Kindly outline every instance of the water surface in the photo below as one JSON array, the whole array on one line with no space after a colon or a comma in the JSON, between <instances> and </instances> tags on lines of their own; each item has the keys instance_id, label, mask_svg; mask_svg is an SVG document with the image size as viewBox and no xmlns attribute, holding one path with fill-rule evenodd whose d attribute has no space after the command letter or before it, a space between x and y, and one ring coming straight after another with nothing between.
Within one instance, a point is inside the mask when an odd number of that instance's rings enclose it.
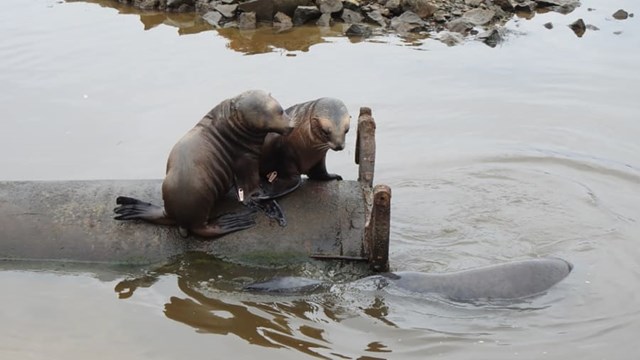
<instances>
[{"instance_id":1,"label":"water surface","mask_svg":"<svg viewBox=\"0 0 640 360\"><path fill-rule=\"evenodd\" d=\"M6 0L0 19L0 110L0 180L162 178L168 151L178 138L221 100L253 87L270 91L284 106L327 95L343 99L356 119L360 106L372 107L377 126L376 182L392 186L391 264L394 269L440 272L540 256L559 256L574 263L574 273L544 296L511 306L478 306L384 292L357 284L336 286L328 293L288 297L259 296L237 292L238 285L260 276L263 270L202 266L211 260L187 257L147 278L124 269L106 273L92 268L35 270L6 266L0 273L0 357L9 359L97 358L150 359L252 357L300 358L302 354L331 358L380 358L409 359L436 356L449 359L508 358L632 358L640 325L640 257L640 152L637 89L640 78L640 29L636 16L620 22L610 17L619 7L637 13L634 2L593 0L568 15L549 13L509 21L507 41L494 49L473 40L452 49L432 39L402 39L391 35L357 43L339 36L339 27L323 32L311 27L276 37L263 28L256 33L216 32L189 15L138 14L125 8L80 2ZM348 179L356 178L353 131L346 151L329 154L328 168ZM566 26L579 18L600 28L579 38ZM555 24L551 31L542 26L547 21Z\"/></svg>"}]
</instances>

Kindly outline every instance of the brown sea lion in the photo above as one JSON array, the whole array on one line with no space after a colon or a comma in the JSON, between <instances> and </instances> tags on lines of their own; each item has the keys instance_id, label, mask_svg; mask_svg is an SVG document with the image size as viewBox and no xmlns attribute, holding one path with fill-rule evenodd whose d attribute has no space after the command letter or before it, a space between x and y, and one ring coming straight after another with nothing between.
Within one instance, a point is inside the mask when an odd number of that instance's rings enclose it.
<instances>
[{"instance_id":1,"label":"brown sea lion","mask_svg":"<svg viewBox=\"0 0 640 360\"><path fill-rule=\"evenodd\" d=\"M117 220L131 220L138 219L157 224L175 225L201 237L215 237L231 232L248 228L256 224L249 212L223 215L210 221L210 216L217 201L235 185L240 201L246 204L252 201L252 194L259 190L259 156L266 134L272 132L283 134L292 130L293 123L283 110L280 104L266 92L258 90L251 90L222 102L205 115L199 123L180 139L170 152L165 178L162 185L164 208L127 197L117 197L118 206L114 210Z\"/></svg>"},{"instance_id":2,"label":"brown sea lion","mask_svg":"<svg viewBox=\"0 0 640 360\"><path fill-rule=\"evenodd\" d=\"M322 181L335 180L343 180L340 175L328 173L326 166L326 154L329 149L336 151L344 150L346 134L349 130L350 122L350 116L344 103L338 99L326 97L292 106L285 110L286 114L290 116L294 124L294 129L288 134L269 133L265 139L260 158L260 174L264 192L266 198L273 198L281 196L292 191L301 184L301 175L307 175L309 179Z\"/></svg>"}]
</instances>

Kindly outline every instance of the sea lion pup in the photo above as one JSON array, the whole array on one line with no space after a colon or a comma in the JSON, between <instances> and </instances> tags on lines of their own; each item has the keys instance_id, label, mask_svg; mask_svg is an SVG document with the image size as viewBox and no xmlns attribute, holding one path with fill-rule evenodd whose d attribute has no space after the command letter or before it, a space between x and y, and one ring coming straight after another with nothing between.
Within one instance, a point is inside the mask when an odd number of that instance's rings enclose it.
<instances>
[{"instance_id":1,"label":"sea lion pup","mask_svg":"<svg viewBox=\"0 0 640 360\"><path fill-rule=\"evenodd\" d=\"M215 237L250 227L255 224L250 212L223 215L210 221L210 216L217 200L228 193L232 186L236 186L239 200L246 204L252 201L252 194L259 189L259 154L267 133L272 132L284 134L292 129L293 124L279 103L266 92L258 90L250 90L230 99L225 100L214 108L176 143L169 155L165 179L162 184L162 194L165 208L127 197L118 197L116 202L119 206L114 209L117 220L131 220L138 219L157 224L175 225L201 237Z\"/></svg>"},{"instance_id":2,"label":"sea lion pup","mask_svg":"<svg viewBox=\"0 0 640 360\"><path fill-rule=\"evenodd\" d=\"M543 293L569 275L573 267L569 262L558 258L542 258L510 262L454 272L433 274L420 272L396 272L370 276L359 281L374 281L382 288L396 288L410 293L427 294L435 294L453 301L466 302L486 300L493 301L515 300L527 298ZM245 290L257 292L282 293L294 293L312 291L319 289L326 289L327 285L321 281L312 279L297 277L285 277L273 279L263 282L246 285Z\"/></svg>"},{"instance_id":3,"label":"sea lion pup","mask_svg":"<svg viewBox=\"0 0 640 360\"><path fill-rule=\"evenodd\" d=\"M295 190L301 183L301 175L306 175L312 180L326 181L331 180L343 180L340 175L328 173L326 167L326 154L329 149L339 151L344 149L346 134L349 130L351 117L346 106L341 100L326 97L292 106L285 110L286 114L290 116L294 124L294 128L290 133L285 135L270 133L265 139L260 158L260 169L261 183L265 194L264 198L275 198Z\"/></svg>"}]
</instances>

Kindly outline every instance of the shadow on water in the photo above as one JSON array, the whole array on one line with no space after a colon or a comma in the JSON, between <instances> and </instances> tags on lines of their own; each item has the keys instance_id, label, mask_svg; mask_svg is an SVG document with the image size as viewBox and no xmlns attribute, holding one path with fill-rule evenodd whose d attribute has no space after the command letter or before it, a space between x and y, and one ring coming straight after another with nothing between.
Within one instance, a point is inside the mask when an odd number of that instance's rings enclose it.
<instances>
[{"instance_id":1,"label":"shadow on water","mask_svg":"<svg viewBox=\"0 0 640 360\"><path fill-rule=\"evenodd\" d=\"M344 355L337 354L330 340L326 336L327 327L338 324L344 320L356 316L353 310L341 305L341 299L330 292L297 294L293 296L254 294L242 290L244 285L257 280L263 280L286 273L314 272L318 270L306 268L256 268L233 264L203 253L193 252L178 257L173 261L137 277L128 278L117 283L114 290L122 300L131 299L137 290L151 287L161 279L176 278L178 288L184 296L170 296L164 307L164 314L167 318L191 327L201 334L234 335L250 344L264 347L292 349L319 358L331 358ZM385 319L388 310L383 298L376 297L367 301L368 305L358 308L366 315L394 327L393 323ZM376 342L368 344L364 352L389 352L385 345Z\"/></svg>"}]
</instances>

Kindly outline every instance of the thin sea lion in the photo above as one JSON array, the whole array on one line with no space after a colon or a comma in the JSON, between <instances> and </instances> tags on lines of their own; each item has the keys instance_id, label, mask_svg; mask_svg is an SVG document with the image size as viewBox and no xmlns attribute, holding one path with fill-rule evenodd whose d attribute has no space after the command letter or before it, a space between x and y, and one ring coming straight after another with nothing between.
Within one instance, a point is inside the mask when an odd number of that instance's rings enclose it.
<instances>
[{"instance_id":1,"label":"thin sea lion","mask_svg":"<svg viewBox=\"0 0 640 360\"><path fill-rule=\"evenodd\" d=\"M284 134L292 130L293 124L279 103L266 92L259 90L250 90L230 99L224 100L214 108L176 143L170 153L165 178L162 184L163 207L144 202L133 198L121 196L115 200L119 206L114 209L117 220L140 220L163 225L175 225L196 235L203 237L217 237L231 232L245 229L254 226L253 211L221 215L215 219L210 219L217 201L235 185L239 200L247 205L255 205L254 195L260 191L259 182L259 154L266 135L272 132ZM267 203L258 205L265 207L274 204Z\"/></svg>"},{"instance_id":2,"label":"thin sea lion","mask_svg":"<svg viewBox=\"0 0 640 360\"><path fill-rule=\"evenodd\" d=\"M345 104L339 99L325 97L292 106L285 110L295 124L293 130L287 134L281 134L271 133L266 136L260 159L260 175L265 199L276 198L284 195L296 189L302 183L301 175L307 175L309 179L322 181L337 180L343 180L340 175L328 173L326 166L326 155L328 150L340 151L344 149L346 135L349 130L351 117Z\"/></svg>"}]
</instances>

